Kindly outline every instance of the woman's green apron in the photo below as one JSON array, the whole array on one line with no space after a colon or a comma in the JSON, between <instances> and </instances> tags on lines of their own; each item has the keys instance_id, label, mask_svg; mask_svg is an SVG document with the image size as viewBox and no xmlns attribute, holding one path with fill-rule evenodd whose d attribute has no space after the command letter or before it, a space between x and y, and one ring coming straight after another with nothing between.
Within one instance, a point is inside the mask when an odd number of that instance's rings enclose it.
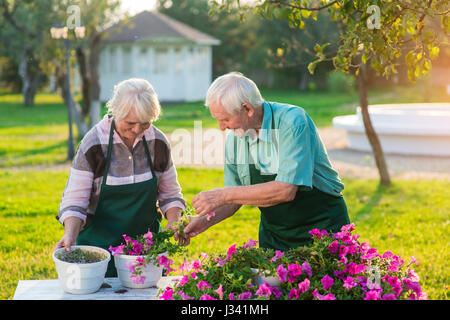
<instances>
[{"instance_id":1,"label":"woman's green apron","mask_svg":"<svg viewBox=\"0 0 450 320\"><path fill-rule=\"evenodd\" d=\"M143 137L143 141L149 165L152 175L152 179L136 183L121 185L107 185L106 182L111 160L113 133L114 135L114 120L112 120L109 139L105 170L101 187L98 204L94 215L91 221L84 230L81 231L77 239L77 244L82 245L91 245L101 247L108 250L109 246L117 246L124 241L123 236L125 234L132 237L145 233L149 230L155 233L160 231L160 218L156 208L157 192L157 180L145 137ZM114 259L111 259L108 266L106 277L116 277L117 273L114 263Z\"/></svg>"},{"instance_id":2,"label":"woman's green apron","mask_svg":"<svg viewBox=\"0 0 450 320\"><path fill-rule=\"evenodd\" d=\"M269 248L283 250L305 245L311 243L311 236L308 232L315 228L335 232L339 231L342 226L350 223L346 204L342 196L339 197L327 194L314 187L310 191L302 190L298 189L294 200L267 207L259 207L261 214L261 220L259 230L259 245L263 248ZM250 179L250 185L274 181L277 175L261 174L254 164L249 163L249 148L248 137L246 137L246 152L245 156L249 167ZM275 128L274 123L273 110L272 113L272 130Z\"/></svg>"}]
</instances>

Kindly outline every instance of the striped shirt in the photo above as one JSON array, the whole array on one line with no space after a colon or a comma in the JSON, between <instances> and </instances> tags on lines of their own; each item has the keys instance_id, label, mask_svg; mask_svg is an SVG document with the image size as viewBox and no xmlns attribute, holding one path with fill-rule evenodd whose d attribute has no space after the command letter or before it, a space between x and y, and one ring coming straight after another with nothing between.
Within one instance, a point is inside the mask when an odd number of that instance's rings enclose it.
<instances>
[{"instance_id":1,"label":"striped shirt","mask_svg":"<svg viewBox=\"0 0 450 320\"><path fill-rule=\"evenodd\" d=\"M127 147L115 130L113 141L110 165L106 183L110 185L117 185L130 184L145 181L153 178L148 162L142 138L145 135L158 183L157 205L164 215L171 207L177 207L184 210L186 206L177 177L177 172L172 160L169 142L163 133L152 125L135 139L132 151ZM97 206L106 163L106 159L111 125L111 118L106 114L105 117L84 136L78 148L71 167L69 176L60 204L59 212L56 218L62 225L67 217L73 216L83 219L83 226L87 225L94 215Z\"/></svg>"}]
</instances>

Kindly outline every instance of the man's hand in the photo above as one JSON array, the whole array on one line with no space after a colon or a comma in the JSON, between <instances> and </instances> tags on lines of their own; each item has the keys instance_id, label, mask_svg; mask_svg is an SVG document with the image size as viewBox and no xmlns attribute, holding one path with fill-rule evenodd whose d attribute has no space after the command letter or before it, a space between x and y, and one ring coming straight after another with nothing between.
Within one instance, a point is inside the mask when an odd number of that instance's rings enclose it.
<instances>
[{"instance_id":1,"label":"man's hand","mask_svg":"<svg viewBox=\"0 0 450 320\"><path fill-rule=\"evenodd\" d=\"M226 204L225 199L225 188L218 188L208 191L203 191L197 194L192 200L192 206L194 207L195 211L199 216L203 216L208 214L214 211L218 208Z\"/></svg>"},{"instance_id":2,"label":"man's hand","mask_svg":"<svg viewBox=\"0 0 450 320\"><path fill-rule=\"evenodd\" d=\"M206 216L196 216L191 219L189 223L184 229L184 233L183 240L184 238L184 243L186 246L190 244L190 238L194 237L198 235L206 230L212 225L209 221Z\"/></svg>"}]
</instances>

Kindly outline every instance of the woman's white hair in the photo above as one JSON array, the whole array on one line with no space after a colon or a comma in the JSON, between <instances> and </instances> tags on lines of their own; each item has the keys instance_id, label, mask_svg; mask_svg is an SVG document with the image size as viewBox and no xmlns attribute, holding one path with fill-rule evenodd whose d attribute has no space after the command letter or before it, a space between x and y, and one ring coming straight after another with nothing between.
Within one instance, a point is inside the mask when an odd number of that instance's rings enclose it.
<instances>
[{"instance_id":1,"label":"woman's white hair","mask_svg":"<svg viewBox=\"0 0 450 320\"><path fill-rule=\"evenodd\" d=\"M246 103L255 108L260 108L264 101L258 88L252 80L247 78L242 74L238 72L232 72L216 78L209 88L206 95L205 106L208 107L213 104L219 103L231 114L235 115L240 113L242 109L242 104Z\"/></svg>"},{"instance_id":2,"label":"woman's white hair","mask_svg":"<svg viewBox=\"0 0 450 320\"><path fill-rule=\"evenodd\" d=\"M157 120L161 112L160 104L157 95L152 86L146 79L132 78L131 79L125 80L114 86L114 92L113 96L106 104L109 114L112 114L114 118L118 120L123 119L127 116L131 109L134 108L137 116L142 123L152 122Z\"/></svg>"}]
</instances>

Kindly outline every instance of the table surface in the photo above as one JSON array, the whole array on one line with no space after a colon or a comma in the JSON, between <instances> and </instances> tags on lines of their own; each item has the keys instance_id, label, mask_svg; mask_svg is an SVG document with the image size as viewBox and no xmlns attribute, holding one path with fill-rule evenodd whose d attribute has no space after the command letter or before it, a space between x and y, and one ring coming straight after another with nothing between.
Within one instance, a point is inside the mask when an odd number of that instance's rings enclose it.
<instances>
[{"instance_id":1,"label":"table surface","mask_svg":"<svg viewBox=\"0 0 450 320\"><path fill-rule=\"evenodd\" d=\"M172 283L175 280L180 278L176 276L170 276L166 277L162 277L157 284L157 287L153 287L141 289L133 289L122 286L118 278L105 278L104 283L100 289L96 293L79 295L77 294L71 294L64 292L58 279L44 280L20 280L14 293L13 300L158 300L157 295L160 288L164 288Z\"/></svg>"}]
</instances>

